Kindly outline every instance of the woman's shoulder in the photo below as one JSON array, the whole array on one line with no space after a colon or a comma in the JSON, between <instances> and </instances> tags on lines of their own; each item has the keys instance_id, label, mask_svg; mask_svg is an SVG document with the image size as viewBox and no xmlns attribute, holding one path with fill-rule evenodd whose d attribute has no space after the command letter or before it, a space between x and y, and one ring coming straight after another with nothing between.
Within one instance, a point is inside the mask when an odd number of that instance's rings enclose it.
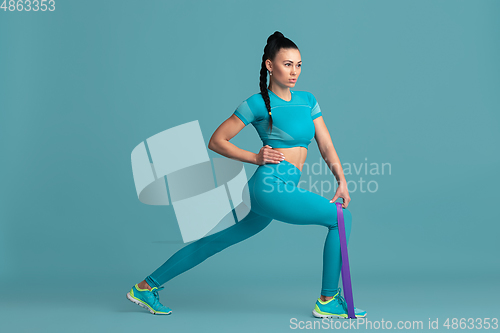
<instances>
[{"instance_id":1,"label":"woman's shoulder","mask_svg":"<svg viewBox=\"0 0 500 333\"><path fill-rule=\"evenodd\" d=\"M291 90L294 94L300 95L303 96L307 96L312 95L312 93L307 91Z\"/></svg>"},{"instance_id":2,"label":"woman's shoulder","mask_svg":"<svg viewBox=\"0 0 500 333\"><path fill-rule=\"evenodd\" d=\"M245 101L254 112L258 112L260 110L266 109L266 106L263 98L260 91L252 95L245 100Z\"/></svg>"},{"instance_id":3,"label":"woman's shoulder","mask_svg":"<svg viewBox=\"0 0 500 333\"><path fill-rule=\"evenodd\" d=\"M252 95L246 99L242 101L236 110L238 113L243 115L246 119L248 123L253 122L253 120L260 120L266 117L267 111L265 103L260 92L259 92Z\"/></svg>"},{"instance_id":4,"label":"woman's shoulder","mask_svg":"<svg viewBox=\"0 0 500 333\"><path fill-rule=\"evenodd\" d=\"M311 92L305 91L292 90L293 93L303 101L307 102L309 106L314 107L317 102L315 97Z\"/></svg>"},{"instance_id":5,"label":"woman's shoulder","mask_svg":"<svg viewBox=\"0 0 500 333\"><path fill-rule=\"evenodd\" d=\"M260 91L255 93L254 94L247 98L247 101L257 102L258 101L263 100L261 92Z\"/></svg>"}]
</instances>

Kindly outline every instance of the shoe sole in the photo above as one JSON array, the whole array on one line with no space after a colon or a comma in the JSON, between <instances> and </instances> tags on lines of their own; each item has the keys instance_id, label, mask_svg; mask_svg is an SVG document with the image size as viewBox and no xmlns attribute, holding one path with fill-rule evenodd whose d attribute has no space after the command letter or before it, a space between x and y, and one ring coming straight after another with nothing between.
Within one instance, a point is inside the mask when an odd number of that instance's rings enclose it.
<instances>
[{"instance_id":1,"label":"shoe sole","mask_svg":"<svg viewBox=\"0 0 500 333\"><path fill-rule=\"evenodd\" d=\"M316 312L316 310L313 310L313 315L318 318L334 318L345 319L349 319L348 317L344 317L339 315L333 314L327 315ZM358 318L362 318L366 317L366 314L362 315L355 315L357 319Z\"/></svg>"},{"instance_id":2,"label":"shoe sole","mask_svg":"<svg viewBox=\"0 0 500 333\"><path fill-rule=\"evenodd\" d=\"M155 311L149 306L145 303L140 300L135 298L131 295L130 296L130 292L128 292L127 295L127 299L136 304L142 307L147 309L150 313L155 315L158 314L163 315L167 315L172 313L172 309L169 313L163 312L159 312Z\"/></svg>"}]
</instances>

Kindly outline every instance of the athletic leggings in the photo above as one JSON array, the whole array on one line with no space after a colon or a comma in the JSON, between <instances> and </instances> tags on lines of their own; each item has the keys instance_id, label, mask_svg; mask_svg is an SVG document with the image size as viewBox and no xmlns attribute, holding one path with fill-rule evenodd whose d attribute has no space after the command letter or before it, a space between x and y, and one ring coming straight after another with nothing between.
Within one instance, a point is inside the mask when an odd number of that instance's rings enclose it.
<instances>
[{"instance_id":1,"label":"athletic leggings","mask_svg":"<svg viewBox=\"0 0 500 333\"><path fill-rule=\"evenodd\" d=\"M190 243L175 253L160 267L144 280L152 287L159 287L176 276L194 267L213 255L260 232L274 219L287 223L299 225L320 225L328 228L328 232L324 246L323 255L323 269L321 295L328 296L334 296L338 287L342 261L337 223L337 208L335 203L330 203L330 200L307 190L297 187L301 174L300 169L284 159L281 163L260 165L247 183L250 200L250 212L240 221L228 228ZM343 208L347 241L351 233L352 217L350 211Z\"/></svg>"}]
</instances>

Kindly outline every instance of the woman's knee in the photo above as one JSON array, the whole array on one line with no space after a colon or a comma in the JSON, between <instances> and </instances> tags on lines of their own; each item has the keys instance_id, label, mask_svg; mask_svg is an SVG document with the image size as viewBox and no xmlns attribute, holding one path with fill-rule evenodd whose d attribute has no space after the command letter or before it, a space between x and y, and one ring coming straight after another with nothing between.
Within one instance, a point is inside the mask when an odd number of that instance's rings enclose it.
<instances>
[{"instance_id":1,"label":"woman's knee","mask_svg":"<svg viewBox=\"0 0 500 333\"><path fill-rule=\"evenodd\" d=\"M342 210L343 212L344 222L347 224L352 224L352 215L349 209L343 208Z\"/></svg>"},{"instance_id":2,"label":"woman's knee","mask_svg":"<svg viewBox=\"0 0 500 333\"><path fill-rule=\"evenodd\" d=\"M352 223L352 215L350 211L348 209L342 208L342 212L344 223L345 228L350 230ZM337 207L335 205L335 210L336 218L330 220L328 224L329 229L337 229L338 227L338 222L339 218L338 211Z\"/></svg>"},{"instance_id":3,"label":"woman's knee","mask_svg":"<svg viewBox=\"0 0 500 333\"><path fill-rule=\"evenodd\" d=\"M211 236L217 236L217 234L213 234L213 235L200 239L193 243L187 246L191 246L190 251L198 256L205 258L211 257L215 254L220 252L231 245L232 245L232 242L228 242L228 239L225 239Z\"/></svg>"},{"instance_id":4,"label":"woman's knee","mask_svg":"<svg viewBox=\"0 0 500 333\"><path fill-rule=\"evenodd\" d=\"M211 256L229 247L253 236L267 227L272 220L261 216L257 217L253 214L251 219L244 219L232 226L197 241L197 248L205 251L207 255Z\"/></svg>"}]
</instances>

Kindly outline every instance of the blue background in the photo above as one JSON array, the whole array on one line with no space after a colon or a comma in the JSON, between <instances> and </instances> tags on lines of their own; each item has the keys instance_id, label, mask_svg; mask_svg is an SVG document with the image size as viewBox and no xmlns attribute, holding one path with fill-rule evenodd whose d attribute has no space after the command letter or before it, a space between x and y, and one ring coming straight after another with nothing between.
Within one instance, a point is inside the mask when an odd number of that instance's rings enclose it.
<instances>
[{"instance_id":1,"label":"blue background","mask_svg":"<svg viewBox=\"0 0 500 333\"><path fill-rule=\"evenodd\" d=\"M245 99L259 91L259 71L266 38L277 29L298 44L303 62L302 73L294 89L311 91L316 97L342 163L391 163L391 175L346 175L347 181L374 180L379 184L376 193L352 191L349 209L354 217L349 253L356 306L366 310L370 321L422 320L427 330L429 318L442 324L448 318L499 318L498 200L500 75L499 0L374 1L58 1L54 12L0 12L0 140L2 156L0 178L0 263L2 327L10 331L65 332L153 331L290 332L290 319L314 320L311 313L320 290L322 253L326 230L319 226L293 226L275 220L264 232L221 253L165 284L160 300L174 310L171 316L154 316L127 300L125 294L184 245L172 206L147 206L137 199L129 155L137 144L160 131L198 119L207 144L216 127ZM256 153L262 145L253 127L249 125L230 142ZM307 160L311 164L321 160L314 139ZM249 177L257 165L245 164ZM331 174L316 179L335 180Z\"/></svg>"}]
</instances>

